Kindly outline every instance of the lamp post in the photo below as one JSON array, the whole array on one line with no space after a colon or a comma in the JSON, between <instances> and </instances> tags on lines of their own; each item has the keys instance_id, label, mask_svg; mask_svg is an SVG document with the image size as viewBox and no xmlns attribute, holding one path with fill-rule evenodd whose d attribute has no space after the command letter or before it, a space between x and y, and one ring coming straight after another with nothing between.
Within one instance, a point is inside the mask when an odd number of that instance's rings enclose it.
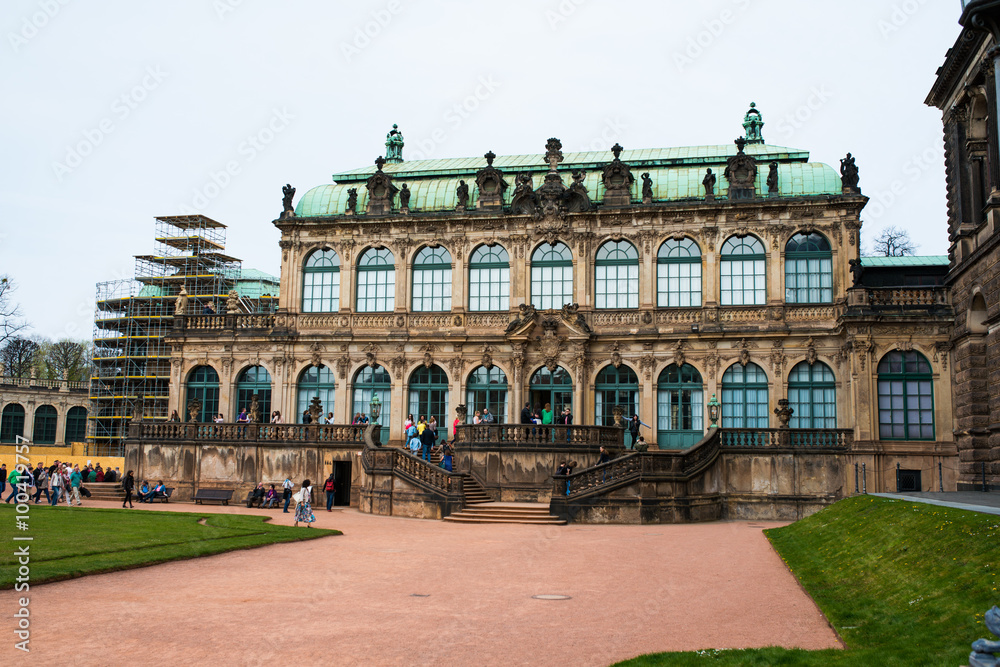
<instances>
[{"instance_id":1,"label":"lamp post","mask_svg":"<svg viewBox=\"0 0 1000 667\"><path fill-rule=\"evenodd\" d=\"M377 394L378 393L373 392L372 398L370 402L370 413L373 424L377 424L380 415L381 407L381 402Z\"/></svg>"},{"instance_id":2,"label":"lamp post","mask_svg":"<svg viewBox=\"0 0 1000 667\"><path fill-rule=\"evenodd\" d=\"M718 423L720 411L720 404L717 400L716 395L713 393L708 405L710 424L710 428L718 428Z\"/></svg>"}]
</instances>

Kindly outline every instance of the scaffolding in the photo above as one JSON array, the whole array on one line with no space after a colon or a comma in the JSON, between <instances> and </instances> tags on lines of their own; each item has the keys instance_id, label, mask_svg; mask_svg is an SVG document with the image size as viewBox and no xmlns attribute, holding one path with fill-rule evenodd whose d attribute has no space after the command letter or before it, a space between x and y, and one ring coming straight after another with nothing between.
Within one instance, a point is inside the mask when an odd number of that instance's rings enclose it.
<instances>
[{"instance_id":1,"label":"scaffolding","mask_svg":"<svg viewBox=\"0 0 1000 667\"><path fill-rule=\"evenodd\" d=\"M188 314L200 314L209 303L219 313L230 291L236 289L244 312L271 312L277 302L278 279L254 269L242 271L241 260L225 254L226 226L202 215L156 217L154 255L135 255L135 278L103 282L97 285L93 348L93 374L91 379L88 439L88 455L123 455L128 423L135 407L141 406L143 419L166 421L169 392L171 350L163 338L172 330L175 302L183 287L188 296Z\"/></svg>"}]
</instances>

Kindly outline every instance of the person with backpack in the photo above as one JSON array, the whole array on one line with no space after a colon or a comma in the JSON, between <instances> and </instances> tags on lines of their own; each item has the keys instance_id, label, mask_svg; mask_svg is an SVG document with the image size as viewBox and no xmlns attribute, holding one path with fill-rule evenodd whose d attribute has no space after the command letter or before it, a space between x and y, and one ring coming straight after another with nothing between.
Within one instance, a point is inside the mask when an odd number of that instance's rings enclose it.
<instances>
[{"instance_id":1,"label":"person with backpack","mask_svg":"<svg viewBox=\"0 0 1000 667\"><path fill-rule=\"evenodd\" d=\"M419 438L422 448L422 458L429 463L431 458L430 454L436 440L436 432L429 424L425 424L425 426L420 433Z\"/></svg>"},{"instance_id":2,"label":"person with backpack","mask_svg":"<svg viewBox=\"0 0 1000 667\"><path fill-rule=\"evenodd\" d=\"M442 445L442 467L451 473L453 470L453 448L451 444L446 441Z\"/></svg>"},{"instance_id":3,"label":"person with backpack","mask_svg":"<svg viewBox=\"0 0 1000 667\"><path fill-rule=\"evenodd\" d=\"M326 494L326 511L331 512L334 501L335 491L335 483L332 471L324 484L324 490Z\"/></svg>"}]
</instances>

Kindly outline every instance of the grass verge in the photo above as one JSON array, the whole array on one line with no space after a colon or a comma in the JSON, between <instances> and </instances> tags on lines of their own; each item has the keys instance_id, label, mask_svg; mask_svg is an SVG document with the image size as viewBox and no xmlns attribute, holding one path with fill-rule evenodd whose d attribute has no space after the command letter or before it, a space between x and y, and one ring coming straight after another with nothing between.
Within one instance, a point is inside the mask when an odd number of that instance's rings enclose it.
<instances>
[{"instance_id":1,"label":"grass verge","mask_svg":"<svg viewBox=\"0 0 1000 667\"><path fill-rule=\"evenodd\" d=\"M772 544L848 646L846 650L805 651L774 648L651 654L618 664L633 667L706 665L747 666L797 665L816 666L951 666L967 664L971 641L991 635L983 623L983 613L1000 599L997 571L1000 566L1000 516L903 501L861 496L844 500L790 526L764 531Z\"/></svg>"},{"instance_id":2,"label":"grass verge","mask_svg":"<svg viewBox=\"0 0 1000 667\"><path fill-rule=\"evenodd\" d=\"M0 551L0 589L12 589L18 572L13 547L30 544L30 581L32 585L99 573L108 572L280 543L314 539L330 535L339 535L341 531L311 528L298 528L271 524L262 516L144 511L138 513L115 509L53 507L32 504L26 532L17 531L13 505L0 504L0 535L33 536L32 542L15 542L8 538L6 548Z\"/></svg>"}]
</instances>

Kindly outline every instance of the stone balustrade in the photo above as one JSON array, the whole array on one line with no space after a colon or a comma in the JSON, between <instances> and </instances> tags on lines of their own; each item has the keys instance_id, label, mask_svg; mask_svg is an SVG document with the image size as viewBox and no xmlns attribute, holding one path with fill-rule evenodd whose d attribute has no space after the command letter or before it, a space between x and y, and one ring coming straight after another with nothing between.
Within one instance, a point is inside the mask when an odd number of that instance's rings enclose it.
<instances>
[{"instance_id":1,"label":"stone balustrade","mask_svg":"<svg viewBox=\"0 0 1000 667\"><path fill-rule=\"evenodd\" d=\"M129 438L144 441L169 442L196 441L200 443L244 443L248 442L313 445L318 444L353 445L363 444L364 426L328 424L268 424L169 422L131 422Z\"/></svg>"},{"instance_id":2,"label":"stone balustrade","mask_svg":"<svg viewBox=\"0 0 1000 667\"><path fill-rule=\"evenodd\" d=\"M456 447L466 445L480 447L512 447L542 449L578 448L583 447L597 450L600 446L622 448L624 430L615 426L489 424L478 425L461 425L457 426Z\"/></svg>"}]
</instances>

